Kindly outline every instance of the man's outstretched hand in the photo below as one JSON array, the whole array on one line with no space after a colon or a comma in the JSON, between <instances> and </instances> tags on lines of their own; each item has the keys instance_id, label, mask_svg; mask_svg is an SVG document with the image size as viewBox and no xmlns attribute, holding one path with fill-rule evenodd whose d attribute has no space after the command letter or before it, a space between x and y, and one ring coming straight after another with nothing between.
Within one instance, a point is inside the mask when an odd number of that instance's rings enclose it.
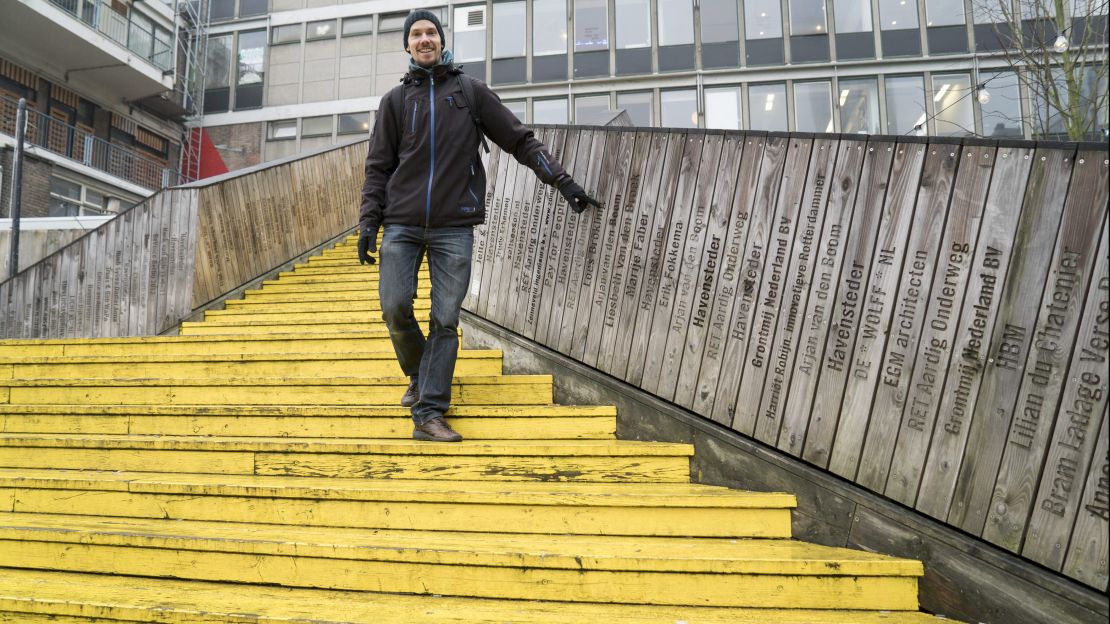
<instances>
[{"instance_id":1,"label":"man's outstretched hand","mask_svg":"<svg viewBox=\"0 0 1110 624\"><path fill-rule=\"evenodd\" d=\"M378 227L366 228L361 229L358 241L358 255L360 264L376 264L375 258L368 254L378 252L376 243Z\"/></svg>"},{"instance_id":2,"label":"man's outstretched hand","mask_svg":"<svg viewBox=\"0 0 1110 624\"><path fill-rule=\"evenodd\" d=\"M586 194L583 188L572 179L568 178L559 188L561 193L575 213L579 214L591 206L601 209L604 207L598 201Z\"/></svg>"}]
</instances>

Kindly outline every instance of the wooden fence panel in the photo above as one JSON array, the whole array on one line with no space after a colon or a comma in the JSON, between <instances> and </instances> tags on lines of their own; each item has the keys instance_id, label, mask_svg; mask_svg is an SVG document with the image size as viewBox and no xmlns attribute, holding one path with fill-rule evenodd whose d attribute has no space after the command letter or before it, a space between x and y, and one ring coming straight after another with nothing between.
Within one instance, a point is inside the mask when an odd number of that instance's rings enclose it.
<instances>
[{"instance_id":1,"label":"wooden fence panel","mask_svg":"<svg viewBox=\"0 0 1110 624\"><path fill-rule=\"evenodd\" d=\"M894 456L898 458L889 476L885 493L889 497L910 507L915 503L944 380L952 350L952 344L960 311L959 307L967 287L972 252L975 248L992 169L994 148L987 146L972 146L964 148L953 144L951 153L962 152L941 245L941 256L935 272L921 347L915 361L911 390L904 409L903 422L895 447Z\"/></svg>"},{"instance_id":2,"label":"wooden fence panel","mask_svg":"<svg viewBox=\"0 0 1110 624\"><path fill-rule=\"evenodd\" d=\"M657 207L658 194L670 151L669 146L677 140L678 135L656 132L647 134L648 140L645 145L646 157L640 179L641 186L636 202L634 228L625 244L628 248L629 258L626 278L619 296L621 304L610 361L602 359L598 362L601 369L618 378L623 378L627 370L630 354L634 347L634 328L643 285L649 276L648 257L654 224L659 211Z\"/></svg>"},{"instance_id":3,"label":"wooden fence panel","mask_svg":"<svg viewBox=\"0 0 1110 624\"><path fill-rule=\"evenodd\" d=\"M1030 147L1000 147L993 156L995 162L990 190L983 210L983 221L968 279L968 285L953 342L952 356L918 496L917 509L938 519L947 518L958 473L962 465L970 428L989 426L989 416L977 414L975 409L981 384L995 340L994 329L1001 303L1000 294L1007 281L1010 262L1013 246L1029 172ZM967 463L973 463L979 456L979 449L971 446L972 452L967 458ZM957 501L954 508L963 507Z\"/></svg>"},{"instance_id":4,"label":"wooden fence panel","mask_svg":"<svg viewBox=\"0 0 1110 624\"><path fill-rule=\"evenodd\" d=\"M744 137L740 135L729 135L724 138L717 177L713 182L712 194L705 226L705 241L702 254L691 268L694 286L689 325L681 356L681 364L674 374L675 386L674 402L688 408L692 407L700 373L706 361L719 362L724 327L727 321L720 323L720 331L712 343L708 340L713 319L711 313L718 297L726 249L725 244L732 210L737 178L743 161Z\"/></svg>"},{"instance_id":5,"label":"wooden fence panel","mask_svg":"<svg viewBox=\"0 0 1110 624\"><path fill-rule=\"evenodd\" d=\"M551 228L545 262L542 289L535 327L529 337L541 343L548 344L551 327L552 311L555 306L557 289L561 283L565 294L565 280L567 273L567 266L571 260L569 256L569 241L573 241L573 231L578 220L572 217L573 213L560 193L553 193L550 207L551 215ZM574 171L578 155L580 132L577 128L567 129L560 160L566 171Z\"/></svg>"},{"instance_id":6,"label":"wooden fence panel","mask_svg":"<svg viewBox=\"0 0 1110 624\"><path fill-rule=\"evenodd\" d=\"M576 328L576 319L579 315L582 303L580 298L590 241L602 217L594 209L574 216L569 213L567 219L575 223L574 234L566 249L570 251L567 276L563 290L565 297L562 303L562 315L557 325L553 324L552 329L558 330L557 349L561 352L570 353ZM576 160L574 177L589 195L591 191L596 192L597 174L604 153L606 133L599 130L585 130L578 145L579 155Z\"/></svg>"},{"instance_id":7,"label":"wooden fence panel","mask_svg":"<svg viewBox=\"0 0 1110 624\"><path fill-rule=\"evenodd\" d=\"M1080 502L1082 506L1078 513L1062 571L1067 576L1097 588L1106 589L1108 581L1108 550L1110 546L1110 532L1107 527L1110 516L1110 449L1108 443L1110 420L1110 411L1104 407L1092 462L1084 484Z\"/></svg>"},{"instance_id":8,"label":"wooden fence panel","mask_svg":"<svg viewBox=\"0 0 1110 624\"><path fill-rule=\"evenodd\" d=\"M510 201L513 178L522 172L516 167L510 167L507 160L512 157L506 152L498 150L498 174L494 196L487 206L487 215L493 214L494 220L487 229L489 261L483 269L483 277L476 312L483 315L489 314L491 300L499 282L500 277L496 271L502 261L509 229L508 220L513 212L505 207L505 203Z\"/></svg>"},{"instance_id":9,"label":"wooden fence panel","mask_svg":"<svg viewBox=\"0 0 1110 624\"><path fill-rule=\"evenodd\" d=\"M1092 166L1081 175L1073 168L1061 226L1034 333L1034 348L1029 351L1025 367L1026 372L1018 396L1018 402L989 505L980 505L986 512L986 522L982 534L985 539L1011 551L1020 552L1042 471L1066 373L1066 369L1079 328L1083 302L1091 277L1102 224L1106 216L1107 188L1107 167ZM1089 163L1103 161L1106 157L1098 153L1080 151L1077 157ZM969 514L968 522L977 520Z\"/></svg>"},{"instance_id":10,"label":"wooden fence panel","mask_svg":"<svg viewBox=\"0 0 1110 624\"><path fill-rule=\"evenodd\" d=\"M648 244L642 285L636 302L636 314L631 337L631 348L628 354L624 379L634 385L639 385L643 378L647 350L651 339L650 330L657 299L672 216L675 206L674 198L678 180L684 160L684 154L687 139L685 133L676 132L669 136L663 171L655 199L653 217Z\"/></svg>"},{"instance_id":11,"label":"wooden fence panel","mask_svg":"<svg viewBox=\"0 0 1110 624\"><path fill-rule=\"evenodd\" d=\"M704 138L700 160L691 171L696 171L696 176L680 178L680 197L688 196L687 205L691 206L680 251L675 261L675 269L672 273L673 295L672 311L669 315L665 334L654 334L664 343L654 393L669 400L673 400L690 329L697 284L702 268L702 256L707 238L707 228L711 213L713 192L722 166L721 155L725 138L720 134L709 134ZM683 183L690 185L684 188Z\"/></svg>"},{"instance_id":12,"label":"wooden fence panel","mask_svg":"<svg viewBox=\"0 0 1110 624\"><path fill-rule=\"evenodd\" d=\"M729 336L725 343L723 361L730 364L722 368L710 417L720 423L732 426L736 399L741 384L743 369L743 359L751 340L751 332L758 303L757 296L763 276L777 196L790 142L787 136L769 135L764 152L764 159L756 185L745 244L741 275L741 286L735 299Z\"/></svg>"},{"instance_id":13,"label":"wooden fence panel","mask_svg":"<svg viewBox=\"0 0 1110 624\"><path fill-rule=\"evenodd\" d=\"M823 225L828 196L828 185L834 174L839 141L820 137L814 142L805 179L796 181L803 192L798 200L798 210L793 237L791 258L785 272L782 287L782 304L770 350L768 369L757 411L756 438L773 445L777 444L781 432L786 398L799 348L798 338L806 320L803 314L807 306L817 259L817 249Z\"/></svg>"},{"instance_id":14,"label":"wooden fence panel","mask_svg":"<svg viewBox=\"0 0 1110 624\"><path fill-rule=\"evenodd\" d=\"M855 345L846 365L847 377L839 424L835 433L828 469L851 480L855 476L880 372L878 366L888 338L899 277L903 269L910 227L917 214L916 199L927 147L923 142L900 141L884 149L894 152L889 183L880 218L869 278L860 300L859 325Z\"/></svg>"},{"instance_id":15,"label":"wooden fence panel","mask_svg":"<svg viewBox=\"0 0 1110 624\"><path fill-rule=\"evenodd\" d=\"M524 285L525 304L519 307L519 332L534 339L539 318L544 279L548 272L551 262L553 229L556 225L554 218L556 204L563 198L555 187L544 184L538 184L536 211L539 220L536 227L536 240ZM561 162L564 155L567 133L565 129L559 128L554 130L549 147L553 156Z\"/></svg>"},{"instance_id":16,"label":"wooden fence panel","mask_svg":"<svg viewBox=\"0 0 1110 624\"><path fill-rule=\"evenodd\" d=\"M1071 356L1061 400L1028 526L1022 555L1058 571L1063 566L1069 536L1078 514L1083 476L1089 473L1097 459L1093 456L1097 433L1101 425L1099 419L1106 410L1110 371L1107 366L1108 344L1110 340L1110 274L1108 270L1110 243L1104 216L1101 239L1081 321L1078 339ZM1075 167L1096 167L1100 166L1081 157Z\"/></svg>"},{"instance_id":17,"label":"wooden fence panel","mask_svg":"<svg viewBox=\"0 0 1110 624\"><path fill-rule=\"evenodd\" d=\"M542 184L530 169L524 169L521 174L524 178L515 193L514 209L520 213L517 227L513 239L511 262L509 266L508 280L503 280L503 290L505 305L505 313L502 318L505 326L514 331L520 332L517 313L525 285L530 279L530 274L538 236L537 225L542 216L538 206L542 200ZM554 129L548 128L540 131L537 135L537 139L546 144L551 144Z\"/></svg>"},{"instance_id":18,"label":"wooden fence panel","mask_svg":"<svg viewBox=\"0 0 1110 624\"><path fill-rule=\"evenodd\" d=\"M807 435L812 404L824 358L825 343L838 290L845 240L852 227L856 198L863 169L867 146L862 137L843 137L838 149L837 164L826 208L825 219L817 252L817 262L804 317L805 321L798 339L799 357L790 386L787 390L783 417L777 446L795 456L801 456Z\"/></svg>"},{"instance_id":19,"label":"wooden fence panel","mask_svg":"<svg viewBox=\"0 0 1110 624\"><path fill-rule=\"evenodd\" d=\"M732 201L726 206L728 223L720 261L720 272L709 318L704 350L697 376L695 391L690 408L696 413L706 416L711 415L724 358L724 346L732 326L732 317L735 298L741 287L743 256L757 183L762 166L766 136L757 134L753 135L742 135L743 149L740 159Z\"/></svg>"},{"instance_id":20,"label":"wooden fence panel","mask_svg":"<svg viewBox=\"0 0 1110 624\"><path fill-rule=\"evenodd\" d=\"M625 310L631 308L632 297L627 294L630 285L634 290L639 283L639 275L642 265L633 265L633 259L639 249L643 248L641 231L646 232L646 219L641 210L644 185L649 183L652 173L650 159L655 138L660 134L648 131L638 131L635 136L634 148L628 167L629 176L618 205L613 205L606 208L616 213L618 231L612 244L616 247L612 276L604 303L603 328L596 365L599 369L612 374L617 349L627 349L628 342L618 342L617 337L620 330L619 322ZM654 160L661 163L661 157Z\"/></svg>"},{"instance_id":21,"label":"wooden fence panel","mask_svg":"<svg viewBox=\"0 0 1110 624\"><path fill-rule=\"evenodd\" d=\"M576 261L576 245L578 238L578 229L583 226L584 220L573 213L566 201L559 201L557 209L560 222L559 265L555 274L546 337L542 342L553 349L557 349L565 320L568 315L572 317L576 311L575 302L569 302L570 283ZM567 170L578 181L589 168L594 132L588 129L577 129L571 132L577 135L574 154L569 159L573 165ZM568 313L568 303L572 304Z\"/></svg>"},{"instance_id":22,"label":"wooden fence panel","mask_svg":"<svg viewBox=\"0 0 1110 624\"><path fill-rule=\"evenodd\" d=\"M789 141L786 160L774 203L775 209L766 227L764 261L764 278L759 281L746 352L741 365L743 370L733 413L733 428L749 435L756 435L757 412L771 359L771 348L781 300L785 289L785 273L788 261L792 256L792 246L801 196L808 171L813 144L812 140L794 136ZM764 441L772 434L766 430L760 430Z\"/></svg>"},{"instance_id":23,"label":"wooden fence panel","mask_svg":"<svg viewBox=\"0 0 1110 624\"><path fill-rule=\"evenodd\" d=\"M825 346L825 352L814 397L803 457L812 463L826 468L830 457L849 369L859 330L868 279L871 270L877 232L882 222L883 206L894 160L893 141L873 140L868 142L851 229L847 232L839 284L830 317L830 324Z\"/></svg>"},{"instance_id":24,"label":"wooden fence panel","mask_svg":"<svg viewBox=\"0 0 1110 624\"><path fill-rule=\"evenodd\" d=\"M601 236L596 283L590 299L590 319L587 328L583 361L597 368L601 353L601 345L613 317L609 307L610 293L621 278L622 268L620 259L624 251L618 244L630 213L629 204L630 194L634 195L638 193L640 169L643 159L634 160L638 152L642 152L643 142L646 136L631 131L617 132L621 139L614 162L615 170L608 176L612 181L606 198L601 200L605 207L601 210L605 216L603 232Z\"/></svg>"}]
</instances>

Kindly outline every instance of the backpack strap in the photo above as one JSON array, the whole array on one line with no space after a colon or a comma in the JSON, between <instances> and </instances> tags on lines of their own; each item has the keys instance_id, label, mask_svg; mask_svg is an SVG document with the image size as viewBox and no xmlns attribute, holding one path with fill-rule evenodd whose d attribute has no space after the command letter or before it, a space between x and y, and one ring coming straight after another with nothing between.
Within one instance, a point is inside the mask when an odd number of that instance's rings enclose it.
<instances>
[{"instance_id":1,"label":"backpack strap","mask_svg":"<svg viewBox=\"0 0 1110 624\"><path fill-rule=\"evenodd\" d=\"M485 136L484 129L479 112L472 103L477 101L474 91L473 79L460 71L457 74L460 85L463 98L480 138L481 145L486 153L490 152Z\"/></svg>"}]
</instances>

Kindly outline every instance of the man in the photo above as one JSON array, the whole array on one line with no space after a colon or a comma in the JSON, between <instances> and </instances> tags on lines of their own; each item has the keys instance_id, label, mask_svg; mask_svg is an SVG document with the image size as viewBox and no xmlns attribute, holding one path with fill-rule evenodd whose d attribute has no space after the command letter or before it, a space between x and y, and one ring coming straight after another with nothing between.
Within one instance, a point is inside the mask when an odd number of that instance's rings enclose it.
<instances>
[{"instance_id":1,"label":"man","mask_svg":"<svg viewBox=\"0 0 1110 624\"><path fill-rule=\"evenodd\" d=\"M444 33L436 14L420 9L409 14L403 30L404 47L411 57L408 72L399 85L381 100L366 162L360 214L359 262L373 264L378 230L384 226L380 256L379 291L383 314L400 366L411 381L400 403L411 408L415 440L454 442L463 439L445 422L458 347L457 328L461 304L469 284L474 226L484 221L485 174L478 150L481 139L478 121L485 135L533 171L545 183L557 187L576 212L601 204L588 196L525 126L508 110L485 84L465 76L453 65L451 52L444 49ZM426 338L413 315L418 269L426 253L432 285L430 331ZM472 80L464 92L463 80Z\"/></svg>"}]
</instances>

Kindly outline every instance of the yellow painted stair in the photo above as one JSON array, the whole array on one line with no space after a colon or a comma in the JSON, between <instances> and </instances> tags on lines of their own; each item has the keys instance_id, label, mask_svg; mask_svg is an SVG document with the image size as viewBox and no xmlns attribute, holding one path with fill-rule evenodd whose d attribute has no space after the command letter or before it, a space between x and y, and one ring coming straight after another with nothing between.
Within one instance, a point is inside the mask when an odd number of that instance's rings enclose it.
<instances>
[{"instance_id":1,"label":"yellow painted stair","mask_svg":"<svg viewBox=\"0 0 1110 624\"><path fill-rule=\"evenodd\" d=\"M469 622L578 623L604 619L618 622L821 624L922 623L938 621L916 610L919 562L792 541L789 516L796 500L790 494L745 492L689 483L690 445L617 441L614 407L553 405L551 377L503 375L500 351L460 351L450 421L467 439L458 445L414 442L407 410L396 405L408 382L397 367L376 299L377 268L359 265L350 239L192 323L183 323L178 337L0 341L0 622ZM422 274L416 315L426 322L428 278Z\"/></svg>"}]
</instances>

